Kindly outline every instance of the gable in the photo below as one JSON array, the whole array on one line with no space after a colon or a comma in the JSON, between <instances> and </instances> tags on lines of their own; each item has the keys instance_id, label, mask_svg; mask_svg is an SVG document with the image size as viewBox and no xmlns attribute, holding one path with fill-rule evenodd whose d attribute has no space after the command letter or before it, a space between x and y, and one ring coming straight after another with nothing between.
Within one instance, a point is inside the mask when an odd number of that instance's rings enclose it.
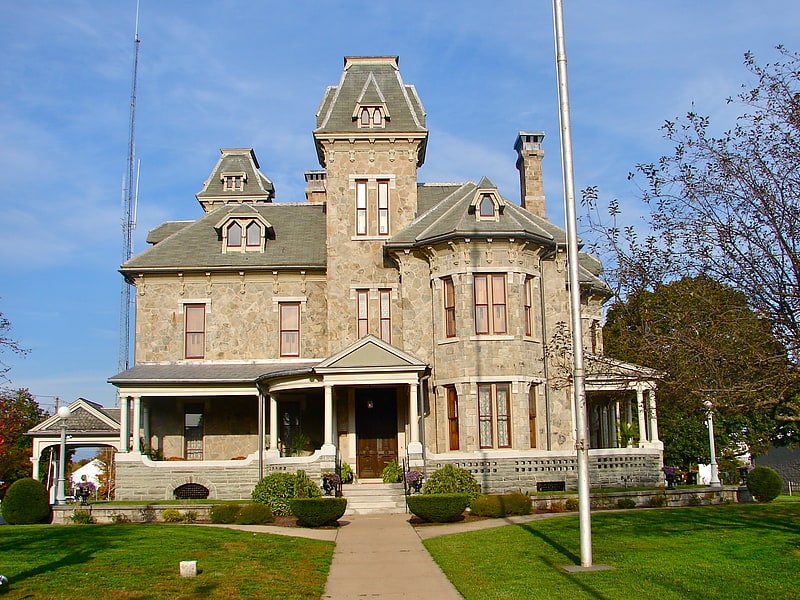
<instances>
[{"instance_id":1,"label":"gable","mask_svg":"<svg viewBox=\"0 0 800 600\"><path fill-rule=\"evenodd\" d=\"M407 353L371 335L367 335L349 347L318 365L314 370L321 373L339 370L363 369L368 370L386 370L421 371L427 368L426 364Z\"/></svg>"},{"instance_id":2,"label":"gable","mask_svg":"<svg viewBox=\"0 0 800 600\"><path fill-rule=\"evenodd\" d=\"M71 412L70 416L66 418L67 428L70 432L119 432L119 423L105 412L101 406L95 403L80 398L68 405ZM62 419L57 415L52 415L36 426L29 430L28 434L42 433L55 434L60 434Z\"/></svg>"}]
</instances>

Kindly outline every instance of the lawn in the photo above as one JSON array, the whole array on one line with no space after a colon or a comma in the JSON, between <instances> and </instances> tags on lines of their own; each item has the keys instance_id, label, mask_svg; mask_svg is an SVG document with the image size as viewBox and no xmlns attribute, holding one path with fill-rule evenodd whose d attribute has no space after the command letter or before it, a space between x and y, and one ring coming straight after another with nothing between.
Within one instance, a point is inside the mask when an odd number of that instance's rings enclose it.
<instances>
[{"instance_id":1,"label":"lawn","mask_svg":"<svg viewBox=\"0 0 800 600\"><path fill-rule=\"evenodd\" d=\"M84 598L125 599L255 598L294 599L319 598L323 592L333 552L333 543L274 535L186 525L144 524L118 524L114 525L50 525L0 526L0 573L10 578L11 586L2 599L35 598L51 600ZM195 578L180 578L179 563L183 560L197 560L199 575Z\"/></svg>"},{"instance_id":2,"label":"lawn","mask_svg":"<svg viewBox=\"0 0 800 600\"><path fill-rule=\"evenodd\" d=\"M546 599L551 600L585 598L605 599L656 598L660 600L693 598L734 599L768 598L774 600L800 598L800 502L783 501L765 505L737 505L666 509L639 509L623 512L597 512L592 515L593 563L613 566L612 571L566 574L560 566L580 564L578 515L430 539L424 543L436 561L466 599Z\"/></svg>"}]
</instances>

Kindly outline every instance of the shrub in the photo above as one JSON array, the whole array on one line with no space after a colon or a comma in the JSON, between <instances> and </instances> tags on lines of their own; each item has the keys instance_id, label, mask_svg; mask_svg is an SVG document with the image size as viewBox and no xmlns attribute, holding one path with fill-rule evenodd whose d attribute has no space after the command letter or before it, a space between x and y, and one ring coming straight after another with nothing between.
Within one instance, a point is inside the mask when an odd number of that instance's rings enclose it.
<instances>
[{"instance_id":1,"label":"shrub","mask_svg":"<svg viewBox=\"0 0 800 600\"><path fill-rule=\"evenodd\" d=\"M294 494L293 498L316 498L322 496L322 492L319 486L307 476L303 470L298 470L295 476Z\"/></svg>"},{"instance_id":2,"label":"shrub","mask_svg":"<svg viewBox=\"0 0 800 600\"><path fill-rule=\"evenodd\" d=\"M617 500L617 507L621 509L631 509L636 507L636 503L634 499L628 497L624 497Z\"/></svg>"},{"instance_id":3,"label":"shrub","mask_svg":"<svg viewBox=\"0 0 800 600\"><path fill-rule=\"evenodd\" d=\"M403 474L403 470L397 461L392 461L387 463L383 470L381 475L384 483L396 483L401 481Z\"/></svg>"},{"instance_id":4,"label":"shrub","mask_svg":"<svg viewBox=\"0 0 800 600\"><path fill-rule=\"evenodd\" d=\"M568 498L565 502L565 507L566 511L574 511L578 510L579 506L579 500L576 498Z\"/></svg>"},{"instance_id":5,"label":"shrub","mask_svg":"<svg viewBox=\"0 0 800 600\"><path fill-rule=\"evenodd\" d=\"M481 492L480 485L472 474L467 470L448 464L429 475L427 480L423 488L423 495L434 494L467 494L470 501L475 500Z\"/></svg>"},{"instance_id":6,"label":"shrub","mask_svg":"<svg viewBox=\"0 0 800 600\"><path fill-rule=\"evenodd\" d=\"M764 466L758 466L751 471L747 477L747 488L753 496L758 502L766 503L772 501L780 494L783 484L781 477L774 469Z\"/></svg>"},{"instance_id":7,"label":"shrub","mask_svg":"<svg viewBox=\"0 0 800 600\"><path fill-rule=\"evenodd\" d=\"M119 524L130 523L130 518L126 515L122 513L112 514L111 519L112 523Z\"/></svg>"},{"instance_id":8,"label":"shrub","mask_svg":"<svg viewBox=\"0 0 800 600\"><path fill-rule=\"evenodd\" d=\"M292 513L298 520L299 524L313 527L317 527L337 521L345 513L347 502L346 498L340 497L319 497L317 498L298 498L291 500L290 504Z\"/></svg>"},{"instance_id":9,"label":"shrub","mask_svg":"<svg viewBox=\"0 0 800 600\"><path fill-rule=\"evenodd\" d=\"M47 490L40 481L29 478L25 478L14 481L7 490L1 506L4 519L11 524L31 524L43 522L49 519L51 512Z\"/></svg>"},{"instance_id":10,"label":"shrub","mask_svg":"<svg viewBox=\"0 0 800 600\"><path fill-rule=\"evenodd\" d=\"M688 499L688 505L691 506L701 506L703 503L703 499L699 496L696 494L692 494Z\"/></svg>"},{"instance_id":11,"label":"shrub","mask_svg":"<svg viewBox=\"0 0 800 600\"><path fill-rule=\"evenodd\" d=\"M485 516L497 518L512 515L525 515L530 514L532 505L530 497L524 494L517 492L499 495L482 495L478 497L470 503L471 513L481 516Z\"/></svg>"},{"instance_id":12,"label":"shrub","mask_svg":"<svg viewBox=\"0 0 800 600\"><path fill-rule=\"evenodd\" d=\"M470 494L462 493L440 493L436 494L425 494L406 497L409 510L415 515L421 519L432 522L451 522L459 519L470 502Z\"/></svg>"},{"instance_id":13,"label":"shrub","mask_svg":"<svg viewBox=\"0 0 800 600\"><path fill-rule=\"evenodd\" d=\"M527 515L531 513L532 505L532 501L530 496L519 492L514 492L500 496L505 506L506 515Z\"/></svg>"},{"instance_id":14,"label":"shrub","mask_svg":"<svg viewBox=\"0 0 800 600\"><path fill-rule=\"evenodd\" d=\"M210 511L210 518L212 523L219 524L227 524L234 523L242 507L238 504L222 504L213 506Z\"/></svg>"},{"instance_id":15,"label":"shrub","mask_svg":"<svg viewBox=\"0 0 800 600\"><path fill-rule=\"evenodd\" d=\"M274 522L274 518L268 505L253 503L243 506L236 517L235 522L244 525L257 525Z\"/></svg>"},{"instance_id":16,"label":"shrub","mask_svg":"<svg viewBox=\"0 0 800 600\"><path fill-rule=\"evenodd\" d=\"M253 501L257 503L264 504L270 507L273 515L286 516L292 514L289 505L289 500L294 497L296 476L289 473L273 473L260 480L254 489L251 495Z\"/></svg>"},{"instance_id":17,"label":"shrub","mask_svg":"<svg viewBox=\"0 0 800 600\"><path fill-rule=\"evenodd\" d=\"M346 462L342 462L340 466L340 476L343 484L347 484L352 483L354 479L354 474L350 465Z\"/></svg>"},{"instance_id":18,"label":"shrub","mask_svg":"<svg viewBox=\"0 0 800 600\"><path fill-rule=\"evenodd\" d=\"M73 523L78 524L92 524L96 523L96 521L89 510L75 510L71 516L70 519Z\"/></svg>"},{"instance_id":19,"label":"shrub","mask_svg":"<svg viewBox=\"0 0 800 600\"><path fill-rule=\"evenodd\" d=\"M198 513L195 511L190 510L183 513L183 520L187 523L194 523L198 518Z\"/></svg>"},{"instance_id":20,"label":"shrub","mask_svg":"<svg viewBox=\"0 0 800 600\"><path fill-rule=\"evenodd\" d=\"M471 502L470 505L471 513L480 516L499 518L505 516L505 513L499 495L490 495L481 495Z\"/></svg>"},{"instance_id":21,"label":"shrub","mask_svg":"<svg viewBox=\"0 0 800 600\"><path fill-rule=\"evenodd\" d=\"M552 502L548 508L549 512L558 513L562 513L566 511L566 505L562 502Z\"/></svg>"},{"instance_id":22,"label":"shrub","mask_svg":"<svg viewBox=\"0 0 800 600\"><path fill-rule=\"evenodd\" d=\"M652 508L664 507L666 503L666 496L662 494L658 494L650 497L648 501L648 506Z\"/></svg>"},{"instance_id":23,"label":"shrub","mask_svg":"<svg viewBox=\"0 0 800 600\"><path fill-rule=\"evenodd\" d=\"M161 519L166 523L175 523L182 522L184 519L183 515L177 509L171 508L167 508L161 512Z\"/></svg>"}]
</instances>

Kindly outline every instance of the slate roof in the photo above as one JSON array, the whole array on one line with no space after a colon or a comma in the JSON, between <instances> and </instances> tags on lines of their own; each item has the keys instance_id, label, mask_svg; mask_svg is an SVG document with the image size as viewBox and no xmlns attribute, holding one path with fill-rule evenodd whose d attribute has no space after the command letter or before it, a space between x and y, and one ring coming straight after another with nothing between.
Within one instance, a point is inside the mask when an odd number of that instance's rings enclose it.
<instances>
[{"instance_id":1,"label":"slate roof","mask_svg":"<svg viewBox=\"0 0 800 600\"><path fill-rule=\"evenodd\" d=\"M201 201L206 198L218 198L255 196L267 201L271 200L275 194L273 183L264 174L259 171L259 164L253 150L249 148L239 148L235 149L221 149L221 155L209 177L204 183L201 191L195 196ZM246 180L244 191L225 190L220 176L224 173L244 173Z\"/></svg>"},{"instance_id":2,"label":"slate roof","mask_svg":"<svg viewBox=\"0 0 800 600\"><path fill-rule=\"evenodd\" d=\"M264 378L285 375L299 375L310 372L318 362L306 363L236 363L214 364L183 363L179 364L139 364L108 379L109 383L119 386L142 384L160 384L173 383L177 384L192 383L254 383Z\"/></svg>"},{"instance_id":3,"label":"slate roof","mask_svg":"<svg viewBox=\"0 0 800 600\"><path fill-rule=\"evenodd\" d=\"M72 434L87 435L98 435L119 434L119 408L107 408L83 398L80 398L74 402L70 403L71 414L66 419L67 430ZM52 436L60 435L62 419L56 415L50 415L36 426L28 431L26 435L35 436ZM93 413L87 407L108 417L111 423L103 420Z\"/></svg>"},{"instance_id":4,"label":"slate roof","mask_svg":"<svg viewBox=\"0 0 800 600\"><path fill-rule=\"evenodd\" d=\"M149 232L145 242L154 245L187 226L193 222L191 221L168 221L156 227Z\"/></svg>"},{"instance_id":5,"label":"slate roof","mask_svg":"<svg viewBox=\"0 0 800 600\"><path fill-rule=\"evenodd\" d=\"M324 268L326 264L326 228L324 205L307 203L257 203L245 205L233 204L225 205L195 221L179 228L155 245L127 261L121 268L123 274L151 270L178 270L212 268ZM241 215L256 212L273 227L274 239L268 239L264 252L222 252L222 242L215 226L227 215ZM162 237L153 233L161 229L163 234L169 230L166 223L155 230L147 237L155 239Z\"/></svg>"}]
</instances>

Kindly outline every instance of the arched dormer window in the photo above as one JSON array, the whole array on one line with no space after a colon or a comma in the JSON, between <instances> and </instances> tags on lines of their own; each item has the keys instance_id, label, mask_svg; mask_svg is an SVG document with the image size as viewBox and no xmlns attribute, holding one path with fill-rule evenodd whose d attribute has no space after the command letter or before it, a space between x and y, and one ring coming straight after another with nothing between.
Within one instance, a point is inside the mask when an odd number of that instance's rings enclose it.
<instances>
[{"instance_id":1,"label":"arched dormer window","mask_svg":"<svg viewBox=\"0 0 800 600\"><path fill-rule=\"evenodd\" d=\"M505 200L497 193L496 189L487 185L481 185L476 192L471 201L468 210L469 214L473 214L478 221L499 221L505 209Z\"/></svg>"},{"instance_id":2,"label":"arched dormer window","mask_svg":"<svg viewBox=\"0 0 800 600\"><path fill-rule=\"evenodd\" d=\"M228 226L227 231L227 247L241 247L242 243L242 229L241 225L237 222L233 222Z\"/></svg>"},{"instance_id":3,"label":"arched dormer window","mask_svg":"<svg viewBox=\"0 0 800 600\"><path fill-rule=\"evenodd\" d=\"M246 230L246 245L249 247L257 247L261 245L262 238L261 227L257 222L253 221L247 225Z\"/></svg>"},{"instance_id":4,"label":"arched dormer window","mask_svg":"<svg viewBox=\"0 0 800 600\"><path fill-rule=\"evenodd\" d=\"M369 127L371 124L370 112L368 108L365 107L361 109L360 123L362 127Z\"/></svg>"},{"instance_id":5,"label":"arched dormer window","mask_svg":"<svg viewBox=\"0 0 800 600\"><path fill-rule=\"evenodd\" d=\"M359 128L381 128L385 127L386 122L389 118L389 114L384 104L377 105L373 104L371 105L357 105L352 117L354 121L356 121Z\"/></svg>"},{"instance_id":6,"label":"arched dormer window","mask_svg":"<svg viewBox=\"0 0 800 600\"><path fill-rule=\"evenodd\" d=\"M372 121L375 126L381 126L382 124L382 116L381 109L376 107L373 111L373 116Z\"/></svg>"},{"instance_id":7,"label":"arched dormer window","mask_svg":"<svg viewBox=\"0 0 800 600\"><path fill-rule=\"evenodd\" d=\"M495 217L495 206L494 202L492 198L489 194L483 194L479 206L479 217Z\"/></svg>"}]
</instances>

